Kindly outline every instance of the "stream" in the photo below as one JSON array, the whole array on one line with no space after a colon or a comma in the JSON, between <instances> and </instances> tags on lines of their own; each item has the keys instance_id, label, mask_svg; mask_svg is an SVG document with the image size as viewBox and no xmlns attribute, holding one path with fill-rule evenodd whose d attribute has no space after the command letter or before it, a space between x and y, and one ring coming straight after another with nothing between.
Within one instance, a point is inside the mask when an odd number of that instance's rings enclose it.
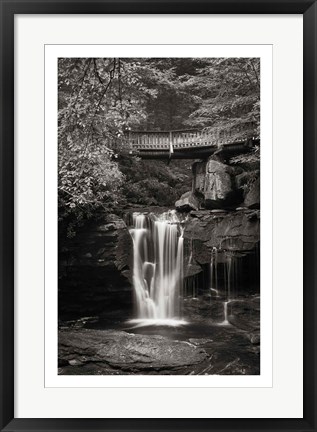
<instances>
[{"instance_id":1,"label":"stream","mask_svg":"<svg viewBox=\"0 0 317 432\"><path fill-rule=\"evenodd\" d=\"M133 307L127 314L120 310L61 322L59 332L59 374L101 375L132 374L198 375L205 374L255 375L260 373L260 299L258 287L247 286L245 275L246 269L258 267L258 256L237 252L228 245L227 239L211 250L209 263L200 266L204 271L192 275L194 264L193 241L185 248L184 232L187 218L171 210L164 212L133 212L129 232L132 239L133 258L132 279L132 290ZM226 242L226 248L221 247Z\"/></svg>"}]
</instances>

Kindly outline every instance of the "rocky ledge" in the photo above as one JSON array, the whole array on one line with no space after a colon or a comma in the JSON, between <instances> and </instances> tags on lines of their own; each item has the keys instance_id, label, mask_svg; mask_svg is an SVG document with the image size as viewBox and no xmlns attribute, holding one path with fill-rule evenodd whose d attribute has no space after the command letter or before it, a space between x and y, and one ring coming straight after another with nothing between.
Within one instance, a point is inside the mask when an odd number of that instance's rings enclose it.
<instances>
[{"instance_id":1,"label":"rocky ledge","mask_svg":"<svg viewBox=\"0 0 317 432\"><path fill-rule=\"evenodd\" d=\"M197 375L224 374L249 375L259 374L259 341L251 340L254 335L237 329L232 326L225 327L217 326L204 328L204 337L197 337L197 329L192 325L188 327L166 330L168 335L142 334L144 330L136 328L130 332L119 330L99 330L83 328L75 329L63 329L59 331L59 368L58 373L62 375L150 375Z\"/></svg>"},{"instance_id":2,"label":"rocky ledge","mask_svg":"<svg viewBox=\"0 0 317 432\"><path fill-rule=\"evenodd\" d=\"M105 374L115 371L122 373L134 373L160 371L164 370L168 371L172 371L183 367L200 363L208 357L207 353L203 350L185 341L172 341L162 336L156 335L151 336L141 335L115 330L100 330L82 329L78 331L61 331L59 335L59 364L64 365L81 366L88 363L96 363Z\"/></svg>"},{"instance_id":3,"label":"rocky ledge","mask_svg":"<svg viewBox=\"0 0 317 432\"><path fill-rule=\"evenodd\" d=\"M127 315L132 309L132 290L131 281L132 255L132 240L125 222L116 215L100 214L98 218L86 223L73 239L69 239L64 244L60 241L59 248L59 319L82 317L84 315L99 315L106 311L125 310Z\"/></svg>"}]
</instances>

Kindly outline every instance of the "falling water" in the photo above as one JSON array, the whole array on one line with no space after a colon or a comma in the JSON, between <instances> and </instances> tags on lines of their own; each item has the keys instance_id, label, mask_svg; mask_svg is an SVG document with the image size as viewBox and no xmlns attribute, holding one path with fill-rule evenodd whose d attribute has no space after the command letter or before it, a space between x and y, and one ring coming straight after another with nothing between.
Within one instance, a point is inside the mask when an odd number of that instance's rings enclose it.
<instances>
[{"instance_id":1,"label":"falling water","mask_svg":"<svg viewBox=\"0 0 317 432\"><path fill-rule=\"evenodd\" d=\"M234 298L236 288L237 276L237 260L233 251L217 249L215 246L211 252L210 271L210 288L211 294L215 294L216 299L222 296L223 314L223 321L218 325L230 325L228 318L228 305ZM219 287L220 280L222 285Z\"/></svg>"},{"instance_id":2,"label":"falling water","mask_svg":"<svg viewBox=\"0 0 317 432\"><path fill-rule=\"evenodd\" d=\"M183 234L175 211L170 211L157 216L152 214L148 216L143 214L137 213L133 214L133 227L130 231L133 241L133 251L134 255L133 272L133 284L136 300L137 318L143 320L168 320L179 318L181 313L181 305L183 282Z\"/></svg>"},{"instance_id":3,"label":"falling water","mask_svg":"<svg viewBox=\"0 0 317 432\"><path fill-rule=\"evenodd\" d=\"M216 297L219 297L218 284L218 274L217 269L218 261L217 254L218 252L216 248L214 247L211 253L210 270L210 288L211 294L213 291L216 295Z\"/></svg>"},{"instance_id":4,"label":"falling water","mask_svg":"<svg viewBox=\"0 0 317 432\"><path fill-rule=\"evenodd\" d=\"M230 322L228 320L228 303L231 301L225 301L224 303L223 301L224 315L224 320L220 323L218 324L224 326L230 325Z\"/></svg>"}]
</instances>

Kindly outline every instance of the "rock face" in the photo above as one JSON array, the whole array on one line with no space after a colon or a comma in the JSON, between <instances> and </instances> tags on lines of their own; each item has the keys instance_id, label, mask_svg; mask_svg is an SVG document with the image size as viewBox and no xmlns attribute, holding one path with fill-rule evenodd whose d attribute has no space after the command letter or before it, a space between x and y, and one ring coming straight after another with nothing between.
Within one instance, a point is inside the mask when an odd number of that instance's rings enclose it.
<instances>
[{"instance_id":1,"label":"rock face","mask_svg":"<svg viewBox=\"0 0 317 432\"><path fill-rule=\"evenodd\" d=\"M183 212L181 211L199 210L200 206L199 200L198 199L193 192L189 191L189 192L184 193L178 201L177 200L175 204L176 210Z\"/></svg>"},{"instance_id":2,"label":"rock face","mask_svg":"<svg viewBox=\"0 0 317 432\"><path fill-rule=\"evenodd\" d=\"M205 264L210 263L211 250L214 248L241 252L245 252L253 250L260 239L260 212L256 210L244 210L227 213L215 213L205 210L197 212L191 212L185 224L184 237L190 245L193 260L200 264Z\"/></svg>"},{"instance_id":3,"label":"rock face","mask_svg":"<svg viewBox=\"0 0 317 432\"><path fill-rule=\"evenodd\" d=\"M135 373L160 371L161 370L170 371L199 363L205 360L208 356L204 350L184 341L171 340L158 335L153 335L149 336L127 333L123 331L113 330L100 330L82 329L78 331L60 331L59 336L59 365L67 365L80 366L89 363L97 363L104 374L113 372L114 370L120 373Z\"/></svg>"},{"instance_id":4,"label":"rock face","mask_svg":"<svg viewBox=\"0 0 317 432\"><path fill-rule=\"evenodd\" d=\"M228 257L232 257L239 269L239 276L234 283L239 284L241 290L248 292L258 292L259 287L260 211L243 208L231 212L210 210L191 211L184 222L184 261L185 295L198 291L202 295L202 287L209 283L211 261L217 253L217 262L222 269L228 264ZM219 282L223 289L224 279ZM220 270L219 276L224 270Z\"/></svg>"},{"instance_id":5,"label":"rock face","mask_svg":"<svg viewBox=\"0 0 317 432\"><path fill-rule=\"evenodd\" d=\"M59 375L123 375L127 374L154 375L199 375L222 374L249 375L259 374L259 333L238 331L233 327L212 326L204 327L205 335L196 332L193 324L191 333L185 327L175 329L169 328L168 334L164 336L155 334L148 335L135 333L117 330L96 330L83 328L76 330L65 329L59 331L58 371ZM203 324L197 324L201 330Z\"/></svg>"},{"instance_id":6,"label":"rock face","mask_svg":"<svg viewBox=\"0 0 317 432\"><path fill-rule=\"evenodd\" d=\"M198 162L194 164L193 169L194 179L193 186L194 190L204 196L205 206L207 208L222 208L239 201L240 197L240 194L235 185L235 171L232 167L210 157L206 162Z\"/></svg>"},{"instance_id":7,"label":"rock face","mask_svg":"<svg viewBox=\"0 0 317 432\"><path fill-rule=\"evenodd\" d=\"M193 165L193 193L203 198L203 202L200 204L199 209L203 207L209 209L231 209L240 206L251 208L260 208L260 175L258 167L251 167L246 166L242 167L229 165L213 155L207 161L195 162Z\"/></svg>"},{"instance_id":8,"label":"rock face","mask_svg":"<svg viewBox=\"0 0 317 432\"><path fill-rule=\"evenodd\" d=\"M89 315L99 315L108 310L113 312L116 308L124 307L132 310L132 290L130 281L132 264L132 241L125 223L118 217L113 215L105 217L101 216L99 220L88 223L80 230L74 238L59 246L59 315L61 319Z\"/></svg>"},{"instance_id":9,"label":"rock face","mask_svg":"<svg viewBox=\"0 0 317 432\"><path fill-rule=\"evenodd\" d=\"M230 302L230 313L228 317L229 322L242 330L250 331L254 332L252 334L251 342L255 344L256 342L256 336L259 335L260 325L260 297L260 296L247 298L243 300L235 301Z\"/></svg>"},{"instance_id":10,"label":"rock face","mask_svg":"<svg viewBox=\"0 0 317 432\"><path fill-rule=\"evenodd\" d=\"M250 186L249 190L246 193L244 201L244 206L251 208L260 208L260 178L257 178Z\"/></svg>"},{"instance_id":11,"label":"rock face","mask_svg":"<svg viewBox=\"0 0 317 432\"><path fill-rule=\"evenodd\" d=\"M220 208L227 203L230 203L234 194L234 185L233 172L232 168L215 160L209 159L206 165L206 173L205 188L204 192L206 207L209 208Z\"/></svg>"}]
</instances>

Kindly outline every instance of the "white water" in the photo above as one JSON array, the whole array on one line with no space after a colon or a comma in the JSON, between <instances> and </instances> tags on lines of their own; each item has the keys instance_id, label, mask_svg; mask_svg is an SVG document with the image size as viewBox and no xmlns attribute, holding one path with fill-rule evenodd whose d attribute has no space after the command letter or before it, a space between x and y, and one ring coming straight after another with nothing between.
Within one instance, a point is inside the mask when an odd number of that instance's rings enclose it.
<instances>
[{"instance_id":1,"label":"white water","mask_svg":"<svg viewBox=\"0 0 317 432\"><path fill-rule=\"evenodd\" d=\"M218 258L218 252L216 248L214 247L211 253L210 270L211 280L210 285L211 283L210 290L214 292L215 292L217 296L219 295L218 288L218 274L217 270Z\"/></svg>"},{"instance_id":2,"label":"white water","mask_svg":"<svg viewBox=\"0 0 317 432\"><path fill-rule=\"evenodd\" d=\"M180 305L182 298L183 276L183 234L175 211L169 211L158 216L152 215L147 215L136 213L133 214L133 227L130 231L133 241L133 251L134 255L133 272L133 285L135 294L137 314L137 320L148 320L148 322L154 324L155 320L159 323L170 323L170 319L176 319L180 317Z\"/></svg>"},{"instance_id":3,"label":"white water","mask_svg":"<svg viewBox=\"0 0 317 432\"><path fill-rule=\"evenodd\" d=\"M153 319L147 318L149 319L144 319L140 318L142 319L132 319L127 322L133 326L130 328L135 328L147 326L166 326L175 327L188 324L188 322L184 320L178 319Z\"/></svg>"},{"instance_id":4,"label":"white water","mask_svg":"<svg viewBox=\"0 0 317 432\"><path fill-rule=\"evenodd\" d=\"M230 325L230 322L228 320L228 305L229 301L225 301L224 303L223 301L224 313L224 320L220 323L218 324L224 326Z\"/></svg>"},{"instance_id":5,"label":"white water","mask_svg":"<svg viewBox=\"0 0 317 432\"><path fill-rule=\"evenodd\" d=\"M223 272L223 284L222 295L226 300L222 302L223 306L223 321L217 325L224 326L230 326L230 322L228 320L228 305L232 300L232 283L234 283L236 279L236 263L232 255L233 254L228 253L221 256L220 262L223 264L222 274ZM218 288L218 269L219 259L218 250L215 246L211 252L210 273L210 288L211 294L215 292L215 296L216 300L220 295L220 292Z\"/></svg>"}]
</instances>

